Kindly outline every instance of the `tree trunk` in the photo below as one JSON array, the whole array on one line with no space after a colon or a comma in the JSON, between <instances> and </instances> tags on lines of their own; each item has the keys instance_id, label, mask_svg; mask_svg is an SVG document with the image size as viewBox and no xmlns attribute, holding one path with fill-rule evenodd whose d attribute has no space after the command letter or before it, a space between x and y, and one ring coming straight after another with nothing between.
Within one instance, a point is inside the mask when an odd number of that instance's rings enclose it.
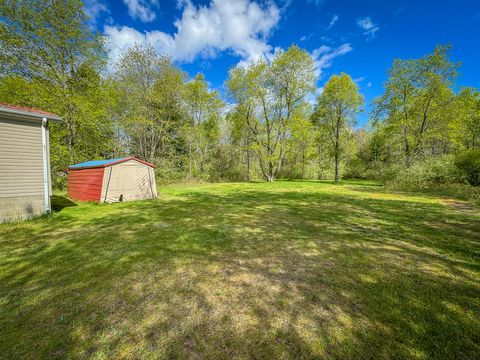
<instances>
[{"instance_id":1,"label":"tree trunk","mask_svg":"<svg viewBox=\"0 0 480 360\"><path fill-rule=\"evenodd\" d=\"M410 167L411 163L410 147L407 139L405 139L405 163L406 167Z\"/></svg>"},{"instance_id":2,"label":"tree trunk","mask_svg":"<svg viewBox=\"0 0 480 360\"><path fill-rule=\"evenodd\" d=\"M339 145L338 138L335 143L335 183L338 183L339 181Z\"/></svg>"},{"instance_id":3,"label":"tree trunk","mask_svg":"<svg viewBox=\"0 0 480 360\"><path fill-rule=\"evenodd\" d=\"M269 182L273 182L274 180L274 164L270 161L269 160L268 167L268 180Z\"/></svg>"},{"instance_id":4,"label":"tree trunk","mask_svg":"<svg viewBox=\"0 0 480 360\"><path fill-rule=\"evenodd\" d=\"M334 153L335 159L335 183L339 183L339 166L340 146L340 128L341 114L340 114L337 120L337 122L335 132L335 149Z\"/></svg>"},{"instance_id":5,"label":"tree trunk","mask_svg":"<svg viewBox=\"0 0 480 360\"><path fill-rule=\"evenodd\" d=\"M305 150L305 146L302 146L302 166L301 171L302 175L302 179L305 179L305 157L306 159Z\"/></svg>"},{"instance_id":6,"label":"tree trunk","mask_svg":"<svg viewBox=\"0 0 480 360\"><path fill-rule=\"evenodd\" d=\"M249 142L247 142L247 157L246 162L247 168L246 181L249 182L250 180L250 149Z\"/></svg>"},{"instance_id":7,"label":"tree trunk","mask_svg":"<svg viewBox=\"0 0 480 360\"><path fill-rule=\"evenodd\" d=\"M192 161L193 163L192 156L192 146L190 141L189 143L189 177L192 178Z\"/></svg>"}]
</instances>

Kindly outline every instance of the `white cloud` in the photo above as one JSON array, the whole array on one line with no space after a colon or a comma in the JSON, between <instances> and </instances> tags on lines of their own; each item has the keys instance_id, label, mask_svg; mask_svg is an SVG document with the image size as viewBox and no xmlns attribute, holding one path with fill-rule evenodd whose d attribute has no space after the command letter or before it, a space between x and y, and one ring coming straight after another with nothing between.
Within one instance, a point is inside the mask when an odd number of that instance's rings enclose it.
<instances>
[{"instance_id":1,"label":"white cloud","mask_svg":"<svg viewBox=\"0 0 480 360\"><path fill-rule=\"evenodd\" d=\"M156 12L155 14L154 8L158 8L159 5L158 0L123 0L124 4L128 7L128 14L134 19L138 19L143 22L149 22L153 21L156 17Z\"/></svg>"},{"instance_id":2,"label":"white cloud","mask_svg":"<svg viewBox=\"0 0 480 360\"><path fill-rule=\"evenodd\" d=\"M230 51L245 61L254 60L272 53L272 47L266 42L280 19L280 11L276 4L272 2L265 3L261 5L254 1L246 0L238 0L234 2L227 0L212 0L208 6L195 6L190 1L178 2L183 9L182 16L175 21L176 33L170 34L157 30L142 32L127 26L105 26L105 33L108 37L108 45L111 60L116 61L122 53L136 43L145 44L150 43L158 53L170 55L175 61L186 62L191 62L198 57L207 58L213 58L221 51Z\"/></svg>"},{"instance_id":3,"label":"white cloud","mask_svg":"<svg viewBox=\"0 0 480 360\"><path fill-rule=\"evenodd\" d=\"M334 59L347 53L353 50L353 48L350 43L346 43L336 48L333 48L323 45L319 48L315 49L311 54L314 60L316 72L317 77L321 77L323 70L331 66Z\"/></svg>"},{"instance_id":4,"label":"white cloud","mask_svg":"<svg viewBox=\"0 0 480 360\"><path fill-rule=\"evenodd\" d=\"M328 29L332 28L336 23L339 19L339 16L335 14L332 18L328 26Z\"/></svg>"},{"instance_id":5,"label":"white cloud","mask_svg":"<svg viewBox=\"0 0 480 360\"><path fill-rule=\"evenodd\" d=\"M370 37L374 39L376 32L381 28L373 22L370 17L364 17L366 18L361 18L357 20L357 24L360 28L364 30L363 34L367 36L372 36Z\"/></svg>"},{"instance_id":6,"label":"white cloud","mask_svg":"<svg viewBox=\"0 0 480 360\"><path fill-rule=\"evenodd\" d=\"M100 17L102 13L110 14L110 11L107 6L104 0L85 0L84 3L85 12L90 19L91 23L95 23L98 18L99 17Z\"/></svg>"},{"instance_id":7,"label":"white cloud","mask_svg":"<svg viewBox=\"0 0 480 360\"><path fill-rule=\"evenodd\" d=\"M366 78L365 76L361 76L352 80L357 83L363 82Z\"/></svg>"},{"instance_id":8,"label":"white cloud","mask_svg":"<svg viewBox=\"0 0 480 360\"><path fill-rule=\"evenodd\" d=\"M368 88L372 87L373 83L372 85L372 82L368 82L367 86Z\"/></svg>"}]
</instances>

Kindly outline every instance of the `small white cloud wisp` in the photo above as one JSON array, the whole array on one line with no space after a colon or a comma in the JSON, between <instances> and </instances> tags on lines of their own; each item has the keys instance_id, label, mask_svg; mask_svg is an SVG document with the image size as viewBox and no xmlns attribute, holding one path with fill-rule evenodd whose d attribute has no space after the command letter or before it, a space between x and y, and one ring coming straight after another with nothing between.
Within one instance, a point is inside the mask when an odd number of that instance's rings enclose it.
<instances>
[{"instance_id":1,"label":"small white cloud wisp","mask_svg":"<svg viewBox=\"0 0 480 360\"><path fill-rule=\"evenodd\" d=\"M363 34L372 38L375 38L377 32L380 28L379 26L372 21L370 17L365 17L357 20L357 25L364 31Z\"/></svg>"},{"instance_id":2,"label":"small white cloud wisp","mask_svg":"<svg viewBox=\"0 0 480 360\"><path fill-rule=\"evenodd\" d=\"M159 3L158 0L123 0L124 4L128 7L128 13L133 19L137 19L143 22L149 22L153 21L156 17L155 9L159 7Z\"/></svg>"},{"instance_id":3,"label":"small white cloud wisp","mask_svg":"<svg viewBox=\"0 0 480 360\"><path fill-rule=\"evenodd\" d=\"M320 47L314 50L311 54L314 60L315 65L315 69L317 77L320 78L324 70L332 65L334 59L338 57L346 54L353 50L353 48L350 43L345 43L336 48L332 48L328 46L323 45Z\"/></svg>"},{"instance_id":4,"label":"small white cloud wisp","mask_svg":"<svg viewBox=\"0 0 480 360\"><path fill-rule=\"evenodd\" d=\"M85 0L84 3L85 12L90 19L91 23L96 23L97 19L103 14L110 14L110 11L105 1L103 0Z\"/></svg>"},{"instance_id":5,"label":"small white cloud wisp","mask_svg":"<svg viewBox=\"0 0 480 360\"><path fill-rule=\"evenodd\" d=\"M332 18L328 26L328 29L332 28L337 22L339 19L339 17L336 13Z\"/></svg>"}]
</instances>

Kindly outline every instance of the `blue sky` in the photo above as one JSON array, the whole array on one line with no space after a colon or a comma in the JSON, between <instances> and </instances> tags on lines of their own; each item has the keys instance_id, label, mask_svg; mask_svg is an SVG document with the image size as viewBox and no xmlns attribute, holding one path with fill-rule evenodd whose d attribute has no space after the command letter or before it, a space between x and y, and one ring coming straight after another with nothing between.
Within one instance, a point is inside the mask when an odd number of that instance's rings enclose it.
<instances>
[{"instance_id":1,"label":"blue sky","mask_svg":"<svg viewBox=\"0 0 480 360\"><path fill-rule=\"evenodd\" d=\"M86 10L93 17L92 26L107 35L110 57L114 62L120 53L135 43L151 43L159 53L169 54L191 77L198 72L204 73L212 88L224 93L223 85L230 67L243 64L259 57L271 57L276 49L285 49L294 43L310 52L315 60L319 77L318 84L319 90L332 74L346 72L356 80L366 100L367 110L360 118L359 126L363 126L367 120L368 104L382 92L387 70L391 65L394 58L417 58L433 50L436 44L452 44L452 60L462 62L458 85L480 87L480 0L443 0L279 0L275 1L243 0L164 1L160 0L86 0Z\"/></svg>"}]
</instances>

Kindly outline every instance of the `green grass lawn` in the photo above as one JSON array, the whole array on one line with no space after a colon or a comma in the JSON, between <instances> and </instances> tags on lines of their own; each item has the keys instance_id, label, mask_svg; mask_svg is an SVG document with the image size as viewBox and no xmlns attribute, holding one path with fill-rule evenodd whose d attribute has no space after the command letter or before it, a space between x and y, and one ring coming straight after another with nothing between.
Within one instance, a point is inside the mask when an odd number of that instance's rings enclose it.
<instances>
[{"instance_id":1,"label":"green grass lawn","mask_svg":"<svg viewBox=\"0 0 480 360\"><path fill-rule=\"evenodd\" d=\"M57 211L54 215L27 222L0 225L0 358L187 358L191 359L246 358L268 359L309 358L347 359L386 358L480 358L480 212L477 206L443 198L389 192L372 183L354 182L336 186L325 182L278 182L272 183L188 185L159 187L159 200L114 204L74 204L56 197Z\"/></svg>"}]
</instances>

